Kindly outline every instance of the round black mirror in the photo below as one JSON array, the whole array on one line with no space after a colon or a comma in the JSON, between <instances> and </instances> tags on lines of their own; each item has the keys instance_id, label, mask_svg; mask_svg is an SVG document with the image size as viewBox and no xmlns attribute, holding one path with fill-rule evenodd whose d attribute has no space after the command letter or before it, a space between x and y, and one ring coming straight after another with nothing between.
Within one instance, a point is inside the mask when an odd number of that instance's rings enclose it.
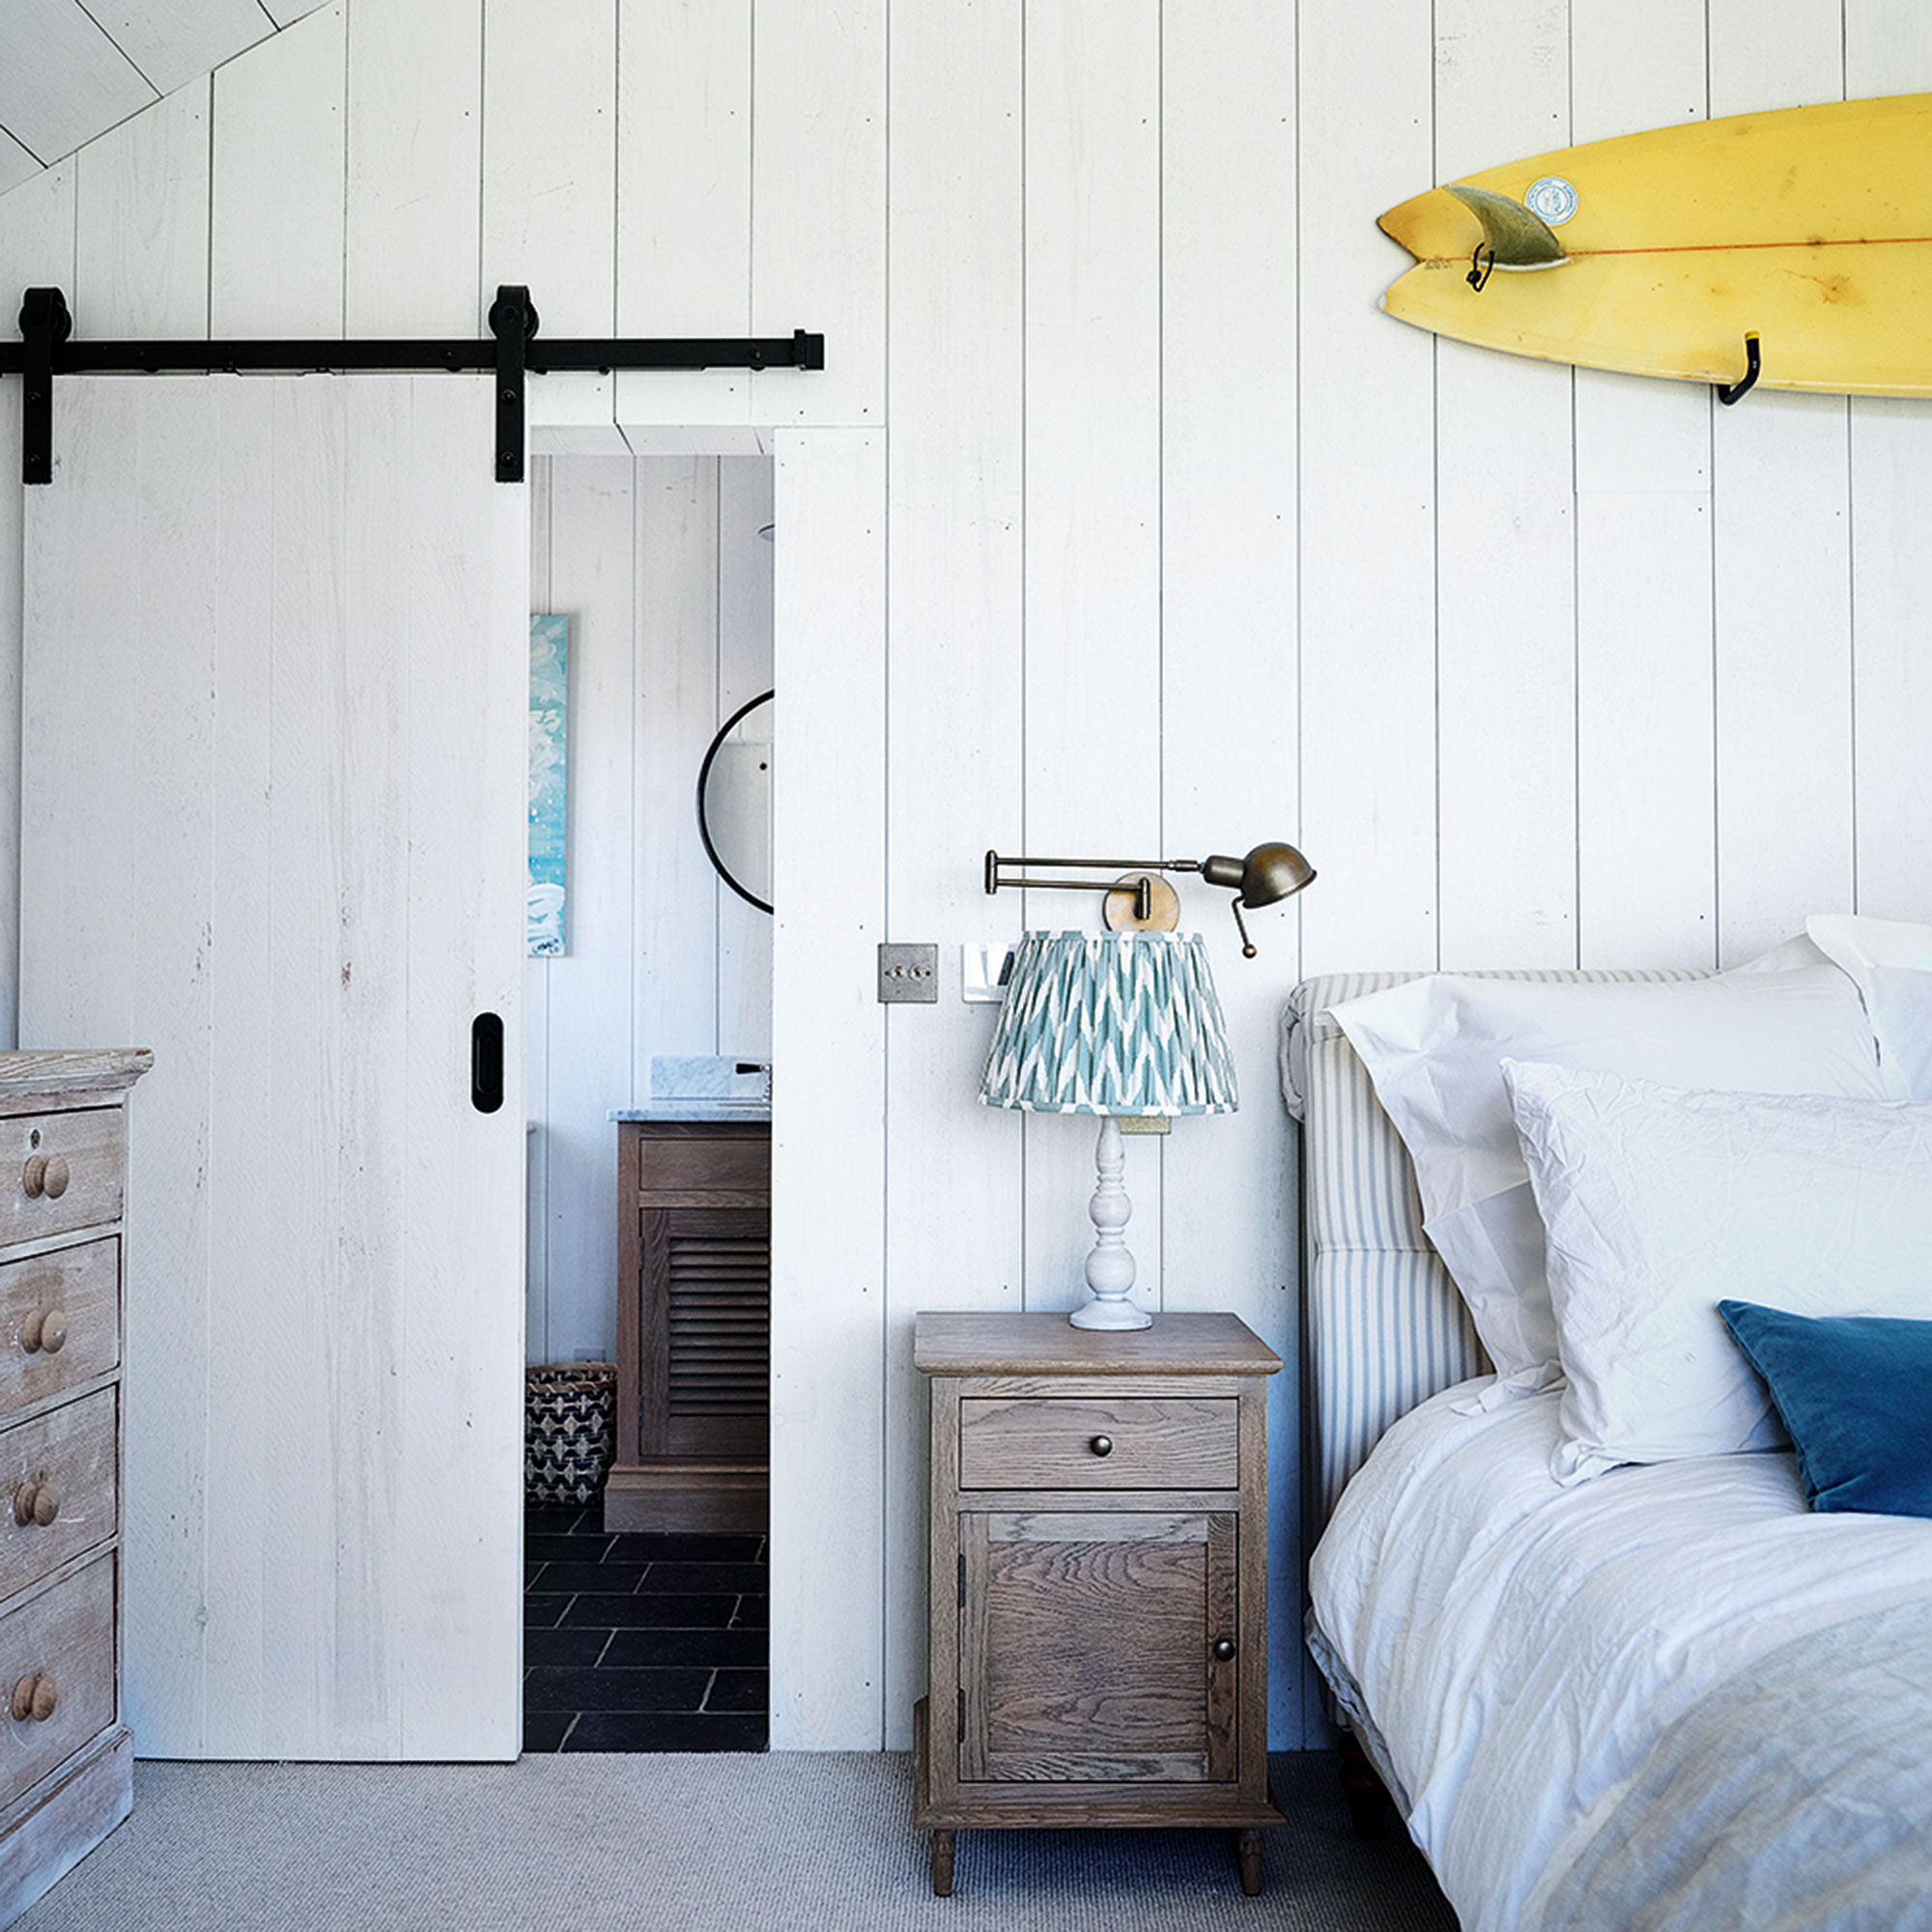
<instances>
[{"instance_id":1,"label":"round black mirror","mask_svg":"<svg viewBox=\"0 0 1932 1932\"><path fill-rule=\"evenodd\" d=\"M724 882L745 900L768 914L772 911L772 832L773 691L767 691L740 707L718 731L704 755L697 781L697 823L706 854Z\"/></svg>"}]
</instances>

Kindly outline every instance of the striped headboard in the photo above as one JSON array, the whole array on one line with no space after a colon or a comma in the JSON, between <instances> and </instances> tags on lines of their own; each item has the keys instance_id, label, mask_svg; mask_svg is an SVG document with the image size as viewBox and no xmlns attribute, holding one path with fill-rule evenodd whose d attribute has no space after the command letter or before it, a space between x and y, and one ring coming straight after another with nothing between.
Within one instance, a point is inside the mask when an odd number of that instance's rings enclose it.
<instances>
[{"instance_id":1,"label":"striped headboard","mask_svg":"<svg viewBox=\"0 0 1932 1932\"><path fill-rule=\"evenodd\" d=\"M1422 976L1411 974L1357 974L1311 979L1294 987L1284 1012L1281 1036L1281 1081L1290 1111L1302 1122L1303 1330L1303 1416L1306 1502L1311 1548L1342 1489L1390 1423L1429 1395L1490 1368L1463 1303L1422 1230L1420 1205L1408 1154L1376 1097L1367 1070L1327 1010L1336 1004ZM1692 971L1544 971L1472 976L1554 982L1665 981L1707 977Z\"/></svg>"}]
</instances>

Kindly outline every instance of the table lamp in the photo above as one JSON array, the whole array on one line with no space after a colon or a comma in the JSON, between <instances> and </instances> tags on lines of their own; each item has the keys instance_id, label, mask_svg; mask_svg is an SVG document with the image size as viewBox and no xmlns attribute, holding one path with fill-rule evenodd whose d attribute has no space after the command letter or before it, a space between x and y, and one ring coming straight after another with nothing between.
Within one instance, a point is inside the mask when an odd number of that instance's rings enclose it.
<instances>
[{"instance_id":1,"label":"table lamp","mask_svg":"<svg viewBox=\"0 0 1932 1932\"><path fill-rule=\"evenodd\" d=\"M1097 1181L1089 1208L1096 1236L1084 1271L1092 1297L1068 1318L1079 1328L1122 1330L1149 1327L1153 1319L1129 1298L1137 1269L1122 1235L1132 1210L1122 1181L1124 1163L1120 1118L1234 1112L1237 1102L1236 1083L1222 1012L1200 934L1134 930L1103 933L1028 931L1017 948L981 1079L981 1102L1031 1112L1088 1114L1101 1117L1096 1157Z\"/></svg>"}]
</instances>

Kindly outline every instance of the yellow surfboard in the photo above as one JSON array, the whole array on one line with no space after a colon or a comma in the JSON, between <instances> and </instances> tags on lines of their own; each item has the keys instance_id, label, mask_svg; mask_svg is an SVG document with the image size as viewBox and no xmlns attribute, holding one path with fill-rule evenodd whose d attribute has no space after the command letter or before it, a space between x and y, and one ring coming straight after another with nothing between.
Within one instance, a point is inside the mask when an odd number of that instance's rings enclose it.
<instances>
[{"instance_id":1,"label":"yellow surfboard","mask_svg":"<svg viewBox=\"0 0 1932 1932\"><path fill-rule=\"evenodd\" d=\"M1932 94L1823 104L1687 124L1545 154L1433 189L1382 214L1378 225L1418 259L1381 298L1389 315L1458 340L1554 362L1743 387L1748 373L1767 387L1903 397L1932 394Z\"/></svg>"}]
</instances>

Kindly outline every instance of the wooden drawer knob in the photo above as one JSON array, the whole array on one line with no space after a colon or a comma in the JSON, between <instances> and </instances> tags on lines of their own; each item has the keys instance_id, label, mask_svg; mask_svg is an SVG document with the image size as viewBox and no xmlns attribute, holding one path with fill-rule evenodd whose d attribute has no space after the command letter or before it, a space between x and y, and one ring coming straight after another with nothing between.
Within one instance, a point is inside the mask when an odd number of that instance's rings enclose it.
<instances>
[{"instance_id":1,"label":"wooden drawer knob","mask_svg":"<svg viewBox=\"0 0 1932 1932\"><path fill-rule=\"evenodd\" d=\"M37 1672L20 1677L14 1688L10 1706L12 1715L16 1721L43 1722L52 1717L57 1705L57 1688L52 1675Z\"/></svg>"},{"instance_id":2,"label":"wooden drawer knob","mask_svg":"<svg viewBox=\"0 0 1932 1932\"><path fill-rule=\"evenodd\" d=\"M23 1191L30 1198L59 1199L67 1191L71 1177L69 1165L64 1156L57 1154L49 1157L35 1152L26 1159L22 1173Z\"/></svg>"},{"instance_id":3,"label":"wooden drawer knob","mask_svg":"<svg viewBox=\"0 0 1932 1932\"><path fill-rule=\"evenodd\" d=\"M43 1475L32 1481L22 1483L14 1492L14 1512L16 1524L23 1526L30 1524L43 1527L51 1525L58 1516L61 1499L57 1486Z\"/></svg>"},{"instance_id":4,"label":"wooden drawer knob","mask_svg":"<svg viewBox=\"0 0 1932 1932\"><path fill-rule=\"evenodd\" d=\"M1105 1435L1097 1435L1091 1439L1089 1447L1095 1457L1105 1457L1111 1454L1114 1446L1111 1437Z\"/></svg>"},{"instance_id":5,"label":"wooden drawer knob","mask_svg":"<svg viewBox=\"0 0 1932 1932\"><path fill-rule=\"evenodd\" d=\"M64 1310L53 1309L31 1313L22 1324L19 1339L24 1351L30 1354L42 1351L51 1354L59 1353L68 1336L68 1324Z\"/></svg>"}]
</instances>

